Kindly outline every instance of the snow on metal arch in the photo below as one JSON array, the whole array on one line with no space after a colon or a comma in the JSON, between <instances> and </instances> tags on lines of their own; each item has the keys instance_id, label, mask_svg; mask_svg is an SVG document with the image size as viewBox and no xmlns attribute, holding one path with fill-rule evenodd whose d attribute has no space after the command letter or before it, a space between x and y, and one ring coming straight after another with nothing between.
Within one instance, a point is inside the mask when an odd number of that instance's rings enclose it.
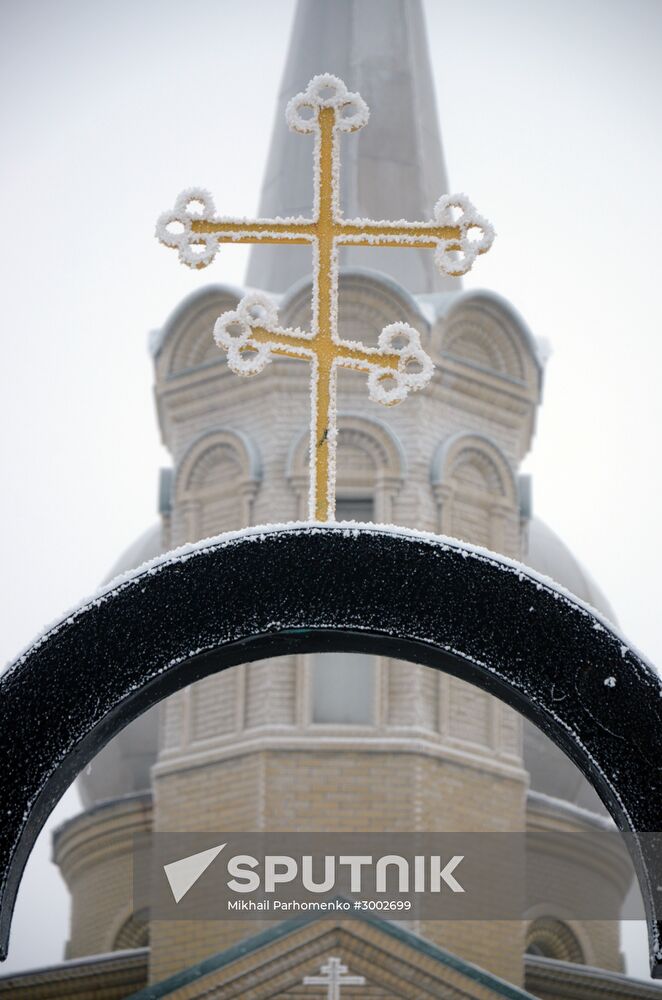
<instances>
[{"instance_id":1,"label":"snow on metal arch","mask_svg":"<svg viewBox=\"0 0 662 1000\"><path fill-rule=\"evenodd\" d=\"M657 674L604 618L557 586L511 560L450 539L386 526L293 524L250 529L184 547L118 579L45 632L0 678L0 957L6 957L12 911L25 862L48 815L80 770L126 724L164 697L206 675L242 662L297 652L335 650L375 653L425 664L456 675L501 698L535 723L577 764L600 795L621 831L662 831L662 684ZM648 915L652 974L662 979L662 907L656 900L655 858L637 838L634 860Z\"/></svg>"}]
</instances>

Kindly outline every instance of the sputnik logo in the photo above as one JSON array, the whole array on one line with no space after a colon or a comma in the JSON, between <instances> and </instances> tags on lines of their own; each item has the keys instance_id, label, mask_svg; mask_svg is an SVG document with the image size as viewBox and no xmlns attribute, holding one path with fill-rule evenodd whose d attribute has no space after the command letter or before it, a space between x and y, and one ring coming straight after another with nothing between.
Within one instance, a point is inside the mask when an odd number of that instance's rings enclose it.
<instances>
[{"instance_id":1,"label":"sputnik logo","mask_svg":"<svg viewBox=\"0 0 662 1000\"><path fill-rule=\"evenodd\" d=\"M225 884L234 893L245 894L261 890L268 894L277 893L279 885L301 881L301 886L306 892L322 893L331 891L335 886L338 866L349 870L351 893L360 893L363 889L364 869L374 869L376 892L384 894L387 890L387 871L393 867L397 868L399 892L441 892L443 886L455 893L464 893L465 889L454 877L453 873L465 856L455 854L444 866L441 855L415 856L412 879L408 860L399 855L386 855L376 858L366 855L327 855L324 859L324 880L318 883L313 876L313 855L305 855L300 858L282 855L265 855L262 861L264 872L259 871L261 863L258 858L244 853L229 857L226 871L232 878ZM164 871L176 904L184 897L226 846L228 842L164 865Z\"/></svg>"},{"instance_id":2,"label":"sputnik logo","mask_svg":"<svg viewBox=\"0 0 662 1000\"><path fill-rule=\"evenodd\" d=\"M180 901L204 873L227 844L225 843L218 846L186 857L163 866L166 877L168 881L176 904Z\"/></svg>"}]
</instances>

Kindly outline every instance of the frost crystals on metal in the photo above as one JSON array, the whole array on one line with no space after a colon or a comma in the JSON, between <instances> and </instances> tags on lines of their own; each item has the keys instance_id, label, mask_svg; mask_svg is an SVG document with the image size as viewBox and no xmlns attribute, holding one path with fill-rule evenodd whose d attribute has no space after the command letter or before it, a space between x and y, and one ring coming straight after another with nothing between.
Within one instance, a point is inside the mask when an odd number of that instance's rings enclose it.
<instances>
[{"instance_id":1,"label":"frost crystals on metal","mask_svg":"<svg viewBox=\"0 0 662 1000\"><path fill-rule=\"evenodd\" d=\"M368 372L369 398L386 405L394 405L430 381L434 363L421 346L419 333L407 323L397 322L384 327L374 348L340 338L338 331L338 248L344 244L435 249L435 261L439 270L454 277L468 272L476 257L489 249L495 236L490 224L480 216L465 195L442 196L435 206L433 219L428 222L344 220L339 204L339 133L359 131L368 121L368 107L358 93L351 93L337 76L319 75L287 105L286 119L291 130L315 136L313 217L247 220L217 217L210 193L198 188L187 189L177 199L173 210L160 215L155 233L162 243L178 250L181 262L198 269L212 262L221 243L310 243L313 255L312 317L311 331L279 327L275 303L261 293L248 293L235 309L220 316L214 326L214 339L227 353L228 364L235 373L248 376L260 373L275 354L305 360L311 363L311 419L309 517L319 521L333 521L335 509L336 377L338 366Z\"/></svg>"}]
</instances>

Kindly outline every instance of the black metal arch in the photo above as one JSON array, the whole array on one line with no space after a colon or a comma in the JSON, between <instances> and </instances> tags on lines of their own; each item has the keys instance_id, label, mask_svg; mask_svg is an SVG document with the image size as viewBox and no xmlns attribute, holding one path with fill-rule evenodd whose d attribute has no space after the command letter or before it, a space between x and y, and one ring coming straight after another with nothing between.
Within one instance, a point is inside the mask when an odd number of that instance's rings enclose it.
<instances>
[{"instance_id":1,"label":"black metal arch","mask_svg":"<svg viewBox=\"0 0 662 1000\"><path fill-rule=\"evenodd\" d=\"M510 561L450 540L393 529L293 525L227 535L167 556L132 577L117 582L43 636L0 677L0 957L5 957L15 896L27 857L48 815L77 774L114 734L154 703L195 680L238 663L299 651L372 651L446 670L498 696L536 724L577 764L600 795L621 831L662 831L662 683L654 671L594 612ZM662 907L656 900L653 858L635 837L634 860L648 916L652 975L662 978Z\"/></svg>"}]
</instances>

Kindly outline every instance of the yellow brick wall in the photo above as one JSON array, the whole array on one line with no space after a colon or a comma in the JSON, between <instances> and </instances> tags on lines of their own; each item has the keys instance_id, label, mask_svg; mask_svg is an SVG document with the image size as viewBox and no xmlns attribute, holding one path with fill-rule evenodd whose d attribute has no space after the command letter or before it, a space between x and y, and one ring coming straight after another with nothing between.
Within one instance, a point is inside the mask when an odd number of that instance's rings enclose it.
<instances>
[{"instance_id":1,"label":"yellow brick wall","mask_svg":"<svg viewBox=\"0 0 662 1000\"><path fill-rule=\"evenodd\" d=\"M68 822L56 832L54 840L54 861L59 866L71 895L72 904L67 959L113 951L114 937L131 913L133 836L151 831L151 796L140 795L113 801L81 814Z\"/></svg>"},{"instance_id":2,"label":"yellow brick wall","mask_svg":"<svg viewBox=\"0 0 662 1000\"><path fill-rule=\"evenodd\" d=\"M525 822L525 779L522 771L500 776L485 770L418 753L359 750L281 750L276 748L179 770L159 771L155 781L155 827L160 830L230 831L434 831L523 830ZM515 983L522 983L523 923L424 921L407 925L438 944ZM264 928L265 923L254 921L152 922L150 981L155 982Z\"/></svg>"}]
</instances>

